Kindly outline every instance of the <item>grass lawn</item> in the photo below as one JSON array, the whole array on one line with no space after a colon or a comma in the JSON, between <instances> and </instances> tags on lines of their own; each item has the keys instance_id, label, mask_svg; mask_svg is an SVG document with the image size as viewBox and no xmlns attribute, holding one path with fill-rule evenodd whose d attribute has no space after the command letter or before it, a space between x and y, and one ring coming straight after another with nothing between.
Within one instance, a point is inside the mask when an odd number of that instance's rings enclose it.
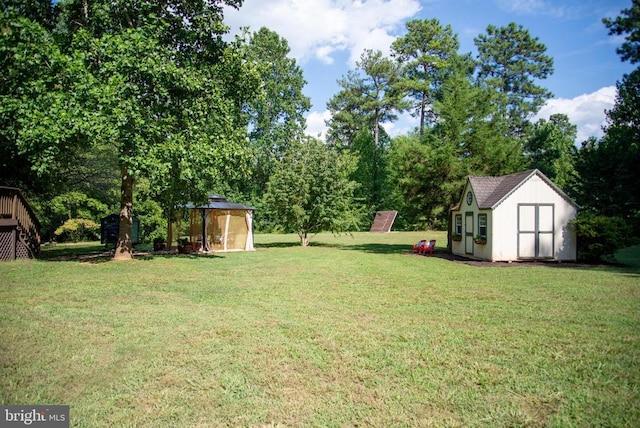
<instances>
[{"instance_id":1,"label":"grass lawn","mask_svg":"<svg viewBox=\"0 0 640 428\"><path fill-rule=\"evenodd\" d=\"M293 235L255 235L258 251L210 256L146 256L130 262L109 262L99 259L61 261L57 256L83 251L81 247L59 247L45 250L46 260L0 263L0 402L4 404L70 404L72 427L347 426L485 426L489 427L538 426L640 426L640 268L508 265L471 266L443 258L407 254L416 240L438 238L437 251L444 251L445 234L440 232L379 234L319 235L311 248L301 248Z\"/></svg>"}]
</instances>

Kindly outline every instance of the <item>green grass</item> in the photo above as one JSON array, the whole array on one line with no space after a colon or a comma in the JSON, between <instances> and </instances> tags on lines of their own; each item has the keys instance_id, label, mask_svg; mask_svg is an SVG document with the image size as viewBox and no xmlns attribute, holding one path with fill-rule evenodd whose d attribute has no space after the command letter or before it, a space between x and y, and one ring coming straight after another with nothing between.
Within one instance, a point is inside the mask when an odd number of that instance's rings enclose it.
<instances>
[{"instance_id":1,"label":"green grass","mask_svg":"<svg viewBox=\"0 0 640 428\"><path fill-rule=\"evenodd\" d=\"M640 268L640 245L636 245L634 246L625 248L620 250L616 252L615 257L617 262L630 267Z\"/></svg>"},{"instance_id":2,"label":"green grass","mask_svg":"<svg viewBox=\"0 0 640 428\"><path fill-rule=\"evenodd\" d=\"M88 427L113 426L185 427L206 426L558 426L640 426L640 272L639 268L505 265L470 266L441 258L407 254L416 240L438 238L437 250L442 252L446 241L443 232L319 235L311 248L300 248L294 235L255 235L258 251L210 256L147 256L128 262L103 262L99 259L60 261L66 250L59 248L55 259L0 263L0 402L4 404L70 404L72 426Z\"/></svg>"}]
</instances>

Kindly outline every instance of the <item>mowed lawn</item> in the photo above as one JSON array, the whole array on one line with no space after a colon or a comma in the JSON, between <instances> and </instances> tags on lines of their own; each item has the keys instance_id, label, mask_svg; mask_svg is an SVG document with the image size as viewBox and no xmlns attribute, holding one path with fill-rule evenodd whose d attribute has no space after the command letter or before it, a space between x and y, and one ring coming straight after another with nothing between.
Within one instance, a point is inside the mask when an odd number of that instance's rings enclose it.
<instances>
[{"instance_id":1,"label":"mowed lawn","mask_svg":"<svg viewBox=\"0 0 640 428\"><path fill-rule=\"evenodd\" d=\"M444 251L445 234L440 232L377 234L319 235L311 248L299 248L293 235L256 235L258 251L210 256L146 256L130 262L107 262L101 259L24 261L0 264L0 403L5 404L66 404L71 406L71 426L88 427L344 426L579 427L591 426L640 427L640 268L486 264L474 266L437 257L410 255L411 244L420 239L438 238L437 251Z\"/></svg>"}]
</instances>

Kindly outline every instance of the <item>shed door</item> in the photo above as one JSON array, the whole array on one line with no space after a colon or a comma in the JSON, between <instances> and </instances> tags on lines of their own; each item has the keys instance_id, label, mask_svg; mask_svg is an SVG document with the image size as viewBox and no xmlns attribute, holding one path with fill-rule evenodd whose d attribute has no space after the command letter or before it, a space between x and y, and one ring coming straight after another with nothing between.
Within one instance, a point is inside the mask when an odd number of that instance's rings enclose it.
<instances>
[{"instance_id":1,"label":"shed door","mask_svg":"<svg viewBox=\"0 0 640 428\"><path fill-rule=\"evenodd\" d=\"M465 212L465 225L464 230L465 246L465 250L466 254L473 254L474 250L474 219L473 212Z\"/></svg>"},{"instance_id":2,"label":"shed door","mask_svg":"<svg viewBox=\"0 0 640 428\"><path fill-rule=\"evenodd\" d=\"M518 207L518 258L523 259L538 259L553 258L554 254L554 204L520 204Z\"/></svg>"}]
</instances>

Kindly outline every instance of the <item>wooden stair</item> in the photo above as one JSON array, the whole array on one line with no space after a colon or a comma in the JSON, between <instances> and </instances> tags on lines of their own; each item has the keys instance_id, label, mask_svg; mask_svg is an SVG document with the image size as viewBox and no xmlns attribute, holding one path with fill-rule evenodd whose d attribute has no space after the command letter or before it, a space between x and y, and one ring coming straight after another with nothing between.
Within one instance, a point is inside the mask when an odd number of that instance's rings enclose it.
<instances>
[{"instance_id":1,"label":"wooden stair","mask_svg":"<svg viewBox=\"0 0 640 428\"><path fill-rule=\"evenodd\" d=\"M40 251L40 233L39 235L40 224L31 208L19 189L10 187L6 187L0 186L0 261L6 261L27 258L34 258L38 256Z\"/></svg>"}]
</instances>

